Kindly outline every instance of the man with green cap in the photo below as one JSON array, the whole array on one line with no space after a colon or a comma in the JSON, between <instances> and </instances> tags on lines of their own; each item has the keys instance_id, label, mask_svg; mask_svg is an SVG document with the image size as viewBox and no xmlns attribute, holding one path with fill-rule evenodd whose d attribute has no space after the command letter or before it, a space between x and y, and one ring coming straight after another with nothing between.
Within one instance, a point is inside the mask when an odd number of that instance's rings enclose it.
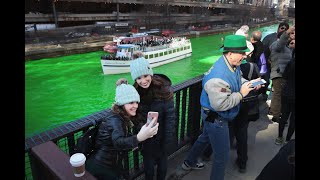
<instances>
[{"instance_id":1,"label":"man with green cap","mask_svg":"<svg viewBox=\"0 0 320 180\"><path fill-rule=\"evenodd\" d=\"M223 180L224 178L225 167L228 160L230 147L228 123L229 121L233 121L240 109L240 102L251 90L260 88L262 86L251 87L253 82L259 80L260 78L250 81L242 78L240 67L241 62L246 56L245 52L249 51L247 46L245 37L240 35L229 35L225 37L224 46L219 50L224 53L211 68L204 75L202 82L202 86L203 88L200 99L201 107L201 114L203 122L203 131L194 144L186 159L182 165L182 168L186 170L197 169L201 169L205 166L201 162L197 162L197 158L200 157L208 144L212 147L214 156L212 169L211 171L210 180Z\"/></svg>"}]
</instances>

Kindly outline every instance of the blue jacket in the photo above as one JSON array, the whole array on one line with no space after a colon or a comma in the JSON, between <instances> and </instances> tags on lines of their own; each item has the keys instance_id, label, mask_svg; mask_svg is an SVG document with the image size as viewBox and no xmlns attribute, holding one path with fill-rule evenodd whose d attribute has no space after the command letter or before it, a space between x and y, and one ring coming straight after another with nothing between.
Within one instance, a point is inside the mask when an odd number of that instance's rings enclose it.
<instances>
[{"instance_id":1,"label":"blue jacket","mask_svg":"<svg viewBox=\"0 0 320 180\"><path fill-rule=\"evenodd\" d=\"M206 109L209 109L218 113L222 117L228 120L233 120L238 113L240 108L240 103L242 96L240 93L242 82L248 81L242 78L240 68L239 66L234 68L230 65L225 56L221 56L218 60L205 75L202 81L202 86L203 88L200 99L201 106Z\"/></svg>"}]
</instances>

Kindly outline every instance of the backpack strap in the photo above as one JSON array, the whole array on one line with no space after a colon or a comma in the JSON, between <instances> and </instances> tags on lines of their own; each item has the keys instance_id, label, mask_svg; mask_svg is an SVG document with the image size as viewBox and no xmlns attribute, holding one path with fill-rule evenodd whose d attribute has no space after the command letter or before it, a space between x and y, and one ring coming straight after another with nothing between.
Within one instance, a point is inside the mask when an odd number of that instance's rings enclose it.
<instances>
[{"instance_id":1,"label":"backpack strap","mask_svg":"<svg viewBox=\"0 0 320 180\"><path fill-rule=\"evenodd\" d=\"M259 68L256 63L253 63L254 69L256 72L259 78L261 75L259 69Z\"/></svg>"},{"instance_id":2,"label":"backpack strap","mask_svg":"<svg viewBox=\"0 0 320 180\"><path fill-rule=\"evenodd\" d=\"M248 75L248 80L251 80L253 71L253 65L250 61L249 63L250 65L250 69Z\"/></svg>"}]
</instances>

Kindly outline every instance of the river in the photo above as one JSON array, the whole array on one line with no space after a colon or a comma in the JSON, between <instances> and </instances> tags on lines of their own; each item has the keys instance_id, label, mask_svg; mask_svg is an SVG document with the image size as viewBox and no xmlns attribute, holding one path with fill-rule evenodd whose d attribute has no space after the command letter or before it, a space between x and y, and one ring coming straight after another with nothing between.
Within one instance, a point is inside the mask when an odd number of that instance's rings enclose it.
<instances>
[{"instance_id":1,"label":"river","mask_svg":"<svg viewBox=\"0 0 320 180\"><path fill-rule=\"evenodd\" d=\"M27 61L25 64L25 135L28 137L34 134L83 117L88 115L110 107L113 103L115 94L116 80L123 77L128 79L130 84L134 83L129 73L114 75L103 75L99 57L105 52L100 51L82 54L78 54L54 58L46 58L34 61ZM195 38L191 38L192 47L193 51L192 56L176 62L153 68L154 73L161 73L166 74L172 81L174 85L202 74L208 70L212 65L221 55L219 48L222 44L221 38L233 32ZM277 30L277 24L266 27L258 28L264 36ZM249 29L251 33L255 29Z\"/></svg>"}]
</instances>

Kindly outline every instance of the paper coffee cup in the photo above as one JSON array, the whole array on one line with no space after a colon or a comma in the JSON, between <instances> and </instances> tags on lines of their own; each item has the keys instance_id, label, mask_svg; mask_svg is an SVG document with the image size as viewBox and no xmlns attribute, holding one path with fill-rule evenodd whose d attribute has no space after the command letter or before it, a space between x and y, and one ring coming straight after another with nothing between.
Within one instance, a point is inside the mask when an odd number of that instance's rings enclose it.
<instances>
[{"instance_id":1,"label":"paper coffee cup","mask_svg":"<svg viewBox=\"0 0 320 180\"><path fill-rule=\"evenodd\" d=\"M86 158L84 154L80 153L77 153L73 154L70 158L70 164L72 165L74 174L76 177L80 177L84 175L85 173L85 164Z\"/></svg>"}]
</instances>

